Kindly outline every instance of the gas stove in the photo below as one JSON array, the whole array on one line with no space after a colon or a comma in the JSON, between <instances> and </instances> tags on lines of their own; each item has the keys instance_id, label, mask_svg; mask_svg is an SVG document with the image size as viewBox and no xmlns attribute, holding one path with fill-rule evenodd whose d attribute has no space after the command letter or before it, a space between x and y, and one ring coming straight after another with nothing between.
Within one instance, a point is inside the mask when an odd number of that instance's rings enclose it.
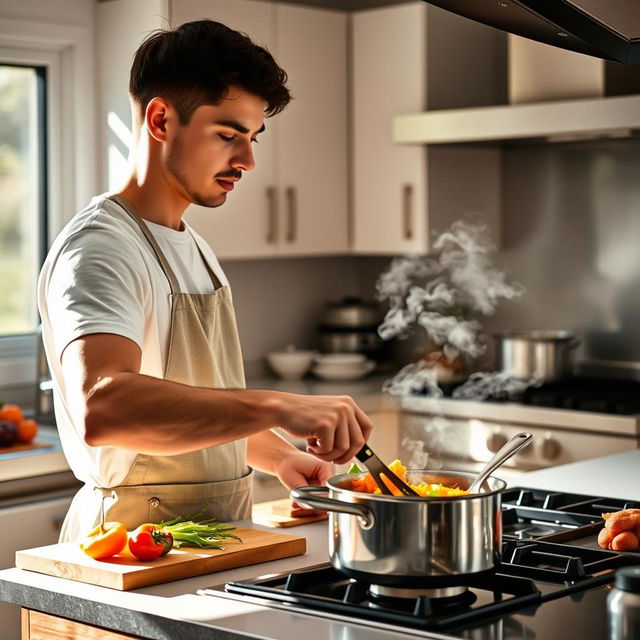
<instances>
[{"instance_id":1,"label":"gas stove","mask_svg":"<svg viewBox=\"0 0 640 640\"><path fill-rule=\"evenodd\" d=\"M596 378L584 376L577 376L527 387L519 393L508 396L487 397L486 401L497 402L513 401L531 407L565 409L613 415L634 416L640 414L640 382L633 380L619 380L608 378ZM464 383L459 382L442 385L442 391L446 397L456 397L456 390Z\"/></svg>"},{"instance_id":2,"label":"gas stove","mask_svg":"<svg viewBox=\"0 0 640 640\"><path fill-rule=\"evenodd\" d=\"M607 551L599 548L596 540L603 523L600 513L628 508L640 508L640 503L595 496L551 492L517 487L503 494L502 523L503 542L501 563L493 570L436 585L431 582L423 589L381 586L349 579L327 563L295 571L226 584L199 592L204 595L212 595L246 599L272 607L335 619L426 638L539 638L550 640L571 637L586 640L606 637L606 614L605 601L617 568L640 563L640 553Z\"/></svg>"}]
</instances>

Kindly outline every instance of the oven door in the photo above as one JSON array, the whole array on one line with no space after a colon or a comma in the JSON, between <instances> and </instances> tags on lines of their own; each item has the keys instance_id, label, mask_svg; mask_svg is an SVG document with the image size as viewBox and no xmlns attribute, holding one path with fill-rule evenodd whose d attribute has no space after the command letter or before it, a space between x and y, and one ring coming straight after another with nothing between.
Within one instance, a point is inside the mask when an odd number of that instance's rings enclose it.
<instances>
[{"instance_id":1,"label":"oven door","mask_svg":"<svg viewBox=\"0 0 640 640\"><path fill-rule=\"evenodd\" d=\"M530 431L533 435L533 442L505 463L497 476L507 479L528 471L624 452L638 448L640 444L638 436L609 434L578 430L483 419L435 416L403 411L400 417L400 457L410 468L442 468L465 471L476 471L513 436L522 431Z\"/></svg>"}]
</instances>

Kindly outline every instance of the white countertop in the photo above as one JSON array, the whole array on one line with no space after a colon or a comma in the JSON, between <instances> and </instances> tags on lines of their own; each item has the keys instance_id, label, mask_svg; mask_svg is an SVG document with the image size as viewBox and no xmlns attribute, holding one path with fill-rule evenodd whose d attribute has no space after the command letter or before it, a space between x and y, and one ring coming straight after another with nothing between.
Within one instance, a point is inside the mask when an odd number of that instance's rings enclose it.
<instances>
[{"instance_id":1,"label":"white countertop","mask_svg":"<svg viewBox=\"0 0 640 640\"><path fill-rule=\"evenodd\" d=\"M636 450L590 460L582 461L527 473L522 475L515 481L518 485L533 488L551 490L559 490L567 492L631 500L640 501L640 450Z\"/></svg>"},{"instance_id":2,"label":"white countertop","mask_svg":"<svg viewBox=\"0 0 640 640\"><path fill-rule=\"evenodd\" d=\"M61 615L87 621L93 615L93 623L107 625L104 617L115 607L130 614L132 620L137 620L136 615L145 614L145 637L170 638L162 630L173 621L182 621L192 625L203 625L246 637L298 640L302 637L318 640L394 640L407 637L407 632L399 633L377 630L361 625L287 612L225 598L207 598L196 594L197 590L236 580L252 578L269 573L276 573L327 562L327 523L315 523L290 529L286 532L307 536L308 550L306 555L173 582L128 592L121 592L16 569L0 570L0 591L7 600L22 602L16 594L23 588L24 598L43 598L45 602L32 605ZM636 500L640 500L640 450L534 472L520 476L513 485ZM154 622L153 635L149 630L149 621ZM68 609L69 603L74 605L73 616ZM433 634L433 638L444 637Z\"/></svg>"}]
</instances>

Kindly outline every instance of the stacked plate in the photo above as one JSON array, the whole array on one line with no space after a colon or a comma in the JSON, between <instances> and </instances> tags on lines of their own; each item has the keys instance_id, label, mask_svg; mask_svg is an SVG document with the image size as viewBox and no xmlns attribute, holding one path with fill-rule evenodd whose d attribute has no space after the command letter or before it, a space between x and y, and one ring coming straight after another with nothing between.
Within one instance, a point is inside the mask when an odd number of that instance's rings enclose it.
<instances>
[{"instance_id":1,"label":"stacked plate","mask_svg":"<svg viewBox=\"0 0 640 640\"><path fill-rule=\"evenodd\" d=\"M315 358L315 364L312 369L313 373L320 378L328 380L355 380L363 377L375 369L376 364L373 360L368 360L363 354L343 353L330 353L332 354L317 355Z\"/></svg>"}]
</instances>

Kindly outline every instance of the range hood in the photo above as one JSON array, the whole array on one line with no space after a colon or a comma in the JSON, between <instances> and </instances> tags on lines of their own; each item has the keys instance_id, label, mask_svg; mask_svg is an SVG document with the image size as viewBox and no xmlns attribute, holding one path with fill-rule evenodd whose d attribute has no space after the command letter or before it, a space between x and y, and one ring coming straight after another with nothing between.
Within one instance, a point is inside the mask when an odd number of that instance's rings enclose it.
<instances>
[{"instance_id":1,"label":"range hood","mask_svg":"<svg viewBox=\"0 0 640 640\"><path fill-rule=\"evenodd\" d=\"M392 124L392 138L396 144L445 144L486 143L531 140L549 142L560 142L590 139L635 137L640 134L640 94L602 97L424 111L394 116ZM640 0L425 0L427 3L471 19L533 40L604 59L603 65L612 65L635 77L635 65L622 65L617 62L640 63Z\"/></svg>"},{"instance_id":2,"label":"range hood","mask_svg":"<svg viewBox=\"0 0 640 640\"><path fill-rule=\"evenodd\" d=\"M623 63L640 63L640 8L638 0L424 0L431 4L465 17L520 36L580 53Z\"/></svg>"},{"instance_id":3,"label":"range hood","mask_svg":"<svg viewBox=\"0 0 640 640\"><path fill-rule=\"evenodd\" d=\"M425 111L394 116L392 122L392 139L399 144L454 144L500 142L530 140L549 142L568 142L586 140L637 137L640 133L640 95L526 104Z\"/></svg>"}]
</instances>

